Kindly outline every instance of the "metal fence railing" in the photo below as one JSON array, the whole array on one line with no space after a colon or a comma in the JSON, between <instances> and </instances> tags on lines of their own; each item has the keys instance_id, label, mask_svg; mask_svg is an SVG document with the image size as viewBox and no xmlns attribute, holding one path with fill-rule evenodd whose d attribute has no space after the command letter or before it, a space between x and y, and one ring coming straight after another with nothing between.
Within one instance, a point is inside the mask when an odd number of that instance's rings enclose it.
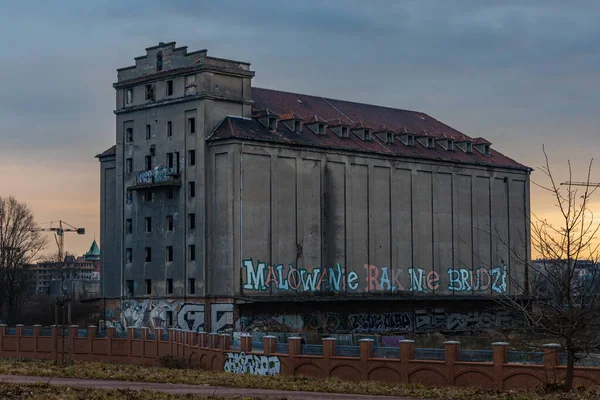
<instances>
[{"instance_id":1,"label":"metal fence railing","mask_svg":"<svg viewBox=\"0 0 600 400\"><path fill-rule=\"evenodd\" d=\"M289 345L286 343L276 343L276 347L275 352L279 354L288 354L289 352Z\"/></svg>"},{"instance_id":2,"label":"metal fence railing","mask_svg":"<svg viewBox=\"0 0 600 400\"><path fill-rule=\"evenodd\" d=\"M600 367L600 354L596 354L576 353L575 358L574 365L582 367ZM565 352L560 352L560 365L567 365L568 358L568 354Z\"/></svg>"},{"instance_id":3,"label":"metal fence railing","mask_svg":"<svg viewBox=\"0 0 600 400\"><path fill-rule=\"evenodd\" d=\"M493 362L493 350L464 350L460 349L459 359L460 361L471 362Z\"/></svg>"},{"instance_id":4,"label":"metal fence railing","mask_svg":"<svg viewBox=\"0 0 600 400\"><path fill-rule=\"evenodd\" d=\"M508 363L531 364L544 364L544 353L542 352L527 351L513 350L508 350Z\"/></svg>"},{"instance_id":5,"label":"metal fence railing","mask_svg":"<svg viewBox=\"0 0 600 400\"><path fill-rule=\"evenodd\" d=\"M303 344L302 346L301 344L301 354L304 355L321 355L322 353L322 345Z\"/></svg>"},{"instance_id":6,"label":"metal fence railing","mask_svg":"<svg viewBox=\"0 0 600 400\"><path fill-rule=\"evenodd\" d=\"M445 349L425 348L414 348L414 359L419 360L432 360L445 361Z\"/></svg>"},{"instance_id":7,"label":"metal fence railing","mask_svg":"<svg viewBox=\"0 0 600 400\"><path fill-rule=\"evenodd\" d=\"M399 347L378 347L374 349L374 358L392 358L396 359L400 358L400 352Z\"/></svg>"}]
</instances>

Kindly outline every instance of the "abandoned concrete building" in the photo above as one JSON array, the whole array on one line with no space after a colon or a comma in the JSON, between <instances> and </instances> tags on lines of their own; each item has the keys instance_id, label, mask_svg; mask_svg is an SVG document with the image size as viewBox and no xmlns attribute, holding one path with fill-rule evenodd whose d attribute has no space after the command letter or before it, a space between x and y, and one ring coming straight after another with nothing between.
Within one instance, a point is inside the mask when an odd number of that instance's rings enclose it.
<instances>
[{"instance_id":1,"label":"abandoned concrete building","mask_svg":"<svg viewBox=\"0 0 600 400\"><path fill-rule=\"evenodd\" d=\"M101 166L101 190L102 296L112 301L106 315L120 327L177 327L190 330L227 331L314 332L348 334L400 334L428 331L469 331L510 322L510 316L494 309L493 296L519 293L527 283L527 270L520 260L529 258L529 168L496 151L485 138L467 136L424 113L252 87L253 72L248 63L212 57L204 50L191 52L170 42L147 48L145 55L135 58L135 65L119 69L116 84L116 145L97 156Z\"/></svg>"}]
</instances>

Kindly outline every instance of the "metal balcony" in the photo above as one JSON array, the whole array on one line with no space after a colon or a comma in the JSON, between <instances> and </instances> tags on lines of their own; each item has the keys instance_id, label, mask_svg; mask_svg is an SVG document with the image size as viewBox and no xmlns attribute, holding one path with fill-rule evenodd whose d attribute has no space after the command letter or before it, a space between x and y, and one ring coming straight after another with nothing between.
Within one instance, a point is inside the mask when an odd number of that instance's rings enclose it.
<instances>
[{"instance_id":1,"label":"metal balcony","mask_svg":"<svg viewBox=\"0 0 600 400\"><path fill-rule=\"evenodd\" d=\"M181 178L179 173L175 169L164 166L157 166L152 169L138 172L136 178L136 184L127 188L130 190L137 190L158 187L181 187Z\"/></svg>"}]
</instances>

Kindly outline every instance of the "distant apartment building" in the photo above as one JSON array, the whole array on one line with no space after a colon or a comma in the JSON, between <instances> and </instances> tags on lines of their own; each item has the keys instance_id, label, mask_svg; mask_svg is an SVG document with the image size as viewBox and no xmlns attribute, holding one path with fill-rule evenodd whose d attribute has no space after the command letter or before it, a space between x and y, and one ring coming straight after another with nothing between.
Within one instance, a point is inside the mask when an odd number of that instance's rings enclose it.
<instances>
[{"instance_id":1,"label":"distant apartment building","mask_svg":"<svg viewBox=\"0 0 600 400\"><path fill-rule=\"evenodd\" d=\"M66 293L73 294L78 298L84 297L91 298L98 297L100 293L100 250L95 239L89 250L82 257L77 257L70 255L66 256L63 263L55 262L41 262L31 266L31 270L34 274L36 282L36 293L41 294L46 294L52 296L58 296L62 294L61 287L61 282Z\"/></svg>"},{"instance_id":2,"label":"distant apartment building","mask_svg":"<svg viewBox=\"0 0 600 400\"><path fill-rule=\"evenodd\" d=\"M527 266L518 261L529 258L529 168L496 151L483 137L472 138L424 113L254 87L249 63L209 56L207 50L190 52L172 42L146 48L146 54L135 58L135 65L118 69L116 84L116 145L98 155L101 172L102 297L115 299L106 314L125 327L179 327L190 331L268 330L346 333L395 333L411 331L453 331L482 329L511 318L491 310L494 296L518 292L510 282L527 283Z\"/></svg>"}]
</instances>

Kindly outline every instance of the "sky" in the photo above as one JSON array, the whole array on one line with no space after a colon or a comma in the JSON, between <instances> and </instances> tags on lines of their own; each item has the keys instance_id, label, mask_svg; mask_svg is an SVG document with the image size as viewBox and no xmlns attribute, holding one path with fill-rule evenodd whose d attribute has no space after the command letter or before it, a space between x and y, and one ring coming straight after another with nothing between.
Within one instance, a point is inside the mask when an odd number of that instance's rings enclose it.
<instances>
[{"instance_id":1,"label":"sky","mask_svg":"<svg viewBox=\"0 0 600 400\"><path fill-rule=\"evenodd\" d=\"M30 206L40 224L60 219L87 230L86 236L66 236L66 249L82 254L99 235L99 162L93 157L115 143L115 94L116 68L132 65L136 56L145 55L145 48L171 40L191 51L207 48L210 56L249 61L256 74L252 85L425 112L472 137L486 137L495 149L533 168L532 181L546 183L538 168L544 163L542 144L546 149L559 181L568 179L567 160L571 160L574 180L584 180L588 162L600 151L600 23L600 1L576 0L514 1L347 0L259 1L234 0L130 1L34 1L4 2L0 16L0 34L4 39L0 49L0 196L13 195ZM557 221L554 199L532 185L531 204L534 214ZM600 159L591 179L600 183ZM53 240L49 237L48 252L55 252ZM591 209L600 210L600 195Z\"/></svg>"}]
</instances>

